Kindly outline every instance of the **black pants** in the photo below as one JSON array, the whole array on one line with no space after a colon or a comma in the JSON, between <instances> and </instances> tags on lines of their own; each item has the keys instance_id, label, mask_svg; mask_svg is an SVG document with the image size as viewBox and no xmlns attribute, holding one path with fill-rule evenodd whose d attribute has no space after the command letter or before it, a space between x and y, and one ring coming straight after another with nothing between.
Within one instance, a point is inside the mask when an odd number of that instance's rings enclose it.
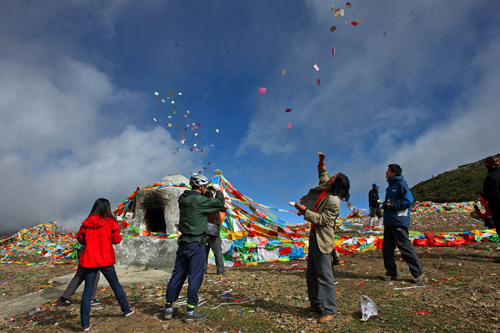
<instances>
[{"instance_id":1,"label":"black pants","mask_svg":"<svg viewBox=\"0 0 500 333\"><path fill-rule=\"evenodd\" d=\"M380 219L383 215L381 211L380 207L370 207L370 217L374 217L376 216Z\"/></svg>"},{"instance_id":2,"label":"black pants","mask_svg":"<svg viewBox=\"0 0 500 333\"><path fill-rule=\"evenodd\" d=\"M493 222L497 232L500 236L500 209L491 209L492 212Z\"/></svg>"},{"instance_id":3,"label":"black pants","mask_svg":"<svg viewBox=\"0 0 500 333\"><path fill-rule=\"evenodd\" d=\"M408 264L410 272L413 277L418 277L424 274L421 264L409 238L408 228L393 226L386 226L384 228L384 236L382 249L383 255L384 265L388 276L396 276L398 275L394 252L397 244L403 259Z\"/></svg>"}]
</instances>

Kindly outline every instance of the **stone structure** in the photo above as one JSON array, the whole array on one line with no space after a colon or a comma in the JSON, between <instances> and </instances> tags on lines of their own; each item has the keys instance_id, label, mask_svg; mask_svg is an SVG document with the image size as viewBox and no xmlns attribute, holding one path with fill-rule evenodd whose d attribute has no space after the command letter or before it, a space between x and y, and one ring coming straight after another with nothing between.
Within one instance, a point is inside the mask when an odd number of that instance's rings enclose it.
<instances>
[{"instance_id":1,"label":"stone structure","mask_svg":"<svg viewBox=\"0 0 500 333\"><path fill-rule=\"evenodd\" d=\"M135 201L135 216L128 216L123 220L139 228L153 232L169 233L178 234L178 222L179 218L178 197L187 189L183 187L167 187L155 189L141 189L136 194ZM115 246L116 260L118 265L144 266L163 268L173 268L175 260L175 253L177 249L177 239L161 239L160 238L124 238L122 242ZM189 180L183 176L178 174L174 175L168 175L158 182L165 185L171 185L188 184ZM122 234L128 234L132 236L138 236L135 232L131 231L126 228L122 228Z\"/></svg>"}]
</instances>

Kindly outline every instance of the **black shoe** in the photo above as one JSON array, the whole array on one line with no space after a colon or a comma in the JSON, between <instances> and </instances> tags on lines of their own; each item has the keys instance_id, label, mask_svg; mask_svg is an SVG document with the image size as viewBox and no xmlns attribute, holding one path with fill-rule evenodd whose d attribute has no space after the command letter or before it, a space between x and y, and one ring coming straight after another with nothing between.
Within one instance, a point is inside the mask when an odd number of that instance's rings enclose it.
<instances>
[{"instance_id":1,"label":"black shoe","mask_svg":"<svg viewBox=\"0 0 500 333\"><path fill-rule=\"evenodd\" d=\"M219 272L221 273L217 272L217 275L222 275L227 274L227 271L223 271L225 272Z\"/></svg>"},{"instance_id":2,"label":"black shoe","mask_svg":"<svg viewBox=\"0 0 500 333\"><path fill-rule=\"evenodd\" d=\"M91 306L100 305L101 303L102 302L98 299L94 299L92 300L91 301Z\"/></svg>"},{"instance_id":3,"label":"black shoe","mask_svg":"<svg viewBox=\"0 0 500 333\"><path fill-rule=\"evenodd\" d=\"M341 264L340 260L335 260L334 262L333 260L332 267L335 266L341 265Z\"/></svg>"},{"instance_id":4,"label":"black shoe","mask_svg":"<svg viewBox=\"0 0 500 333\"><path fill-rule=\"evenodd\" d=\"M187 323L190 323L204 320L207 316L206 313L199 313L195 310L187 312L186 312L184 321Z\"/></svg>"},{"instance_id":5,"label":"black shoe","mask_svg":"<svg viewBox=\"0 0 500 333\"><path fill-rule=\"evenodd\" d=\"M136 312L132 309L131 309L126 313L124 313L124 316L127 317L132 315Z\"/></svg>"},{"instance_id":6,"label":"black shoe","mask_svg":"<svg viewBox=\"0 0 500 333\"><path fill-rule=\"evenodd\" d=\"M171 320L173 316L174 316L180 311L178 310L180 309L176 308L171 307L173 308L167 309L165 311L164 320Z\"/></svg>"},{"instance_id":7,"label":"black shoe","mask_svg":"<svg viewBox=\"0 0 500 333\"><path fill-rule=\"evenodd\" d=\"M381 278L382 280L387 282L390 281L397 280L397 276L385 276Z\"/></svg>"},{"instance_id":8,"label":"black shoe","mask_svg":"<svg viewBox=\"0 0 500 333\"><path fill-rule=\"evenodd\" d=\"M412 278L411 283L416 284L423 284L425 281L425 275L423 274L418 277L413 277L413 280Z\"/></svg>"},{"instance_id":9,"label":"black shoe","mask_svg":"<svg viewBox=\"0 0 500 333\"><path fill-rule=\"evenodd\" d=\"M59 305L66 306L68 306L72 304L71 300L67 299L66 299L61 296L58 301Z\"/></svg>"}]
</instances>

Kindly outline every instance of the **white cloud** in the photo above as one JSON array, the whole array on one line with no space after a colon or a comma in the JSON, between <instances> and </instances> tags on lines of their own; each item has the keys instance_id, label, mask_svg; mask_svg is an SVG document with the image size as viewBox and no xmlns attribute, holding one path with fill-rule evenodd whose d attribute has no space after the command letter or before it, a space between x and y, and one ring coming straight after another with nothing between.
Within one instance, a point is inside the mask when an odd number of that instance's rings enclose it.
<instances>
[{"instance_id":1,"label":"white cloud","mask_svg":"<svg viewBox=\"0 0 500 333\"><path fill-rule=\"evenodd\" d=\"M120 130L110 130L111 124L102 122L106 119L102 114L102 108L113 102L123 103L134 95L121 90L118 98L112 98L115 88L107 76L91 65L70 59L64 58L50 68L27 66L12 60L0 59L0 70L3 74L0 78L0 169L2 173L2 196L0 203L2 229L17 229L56 220L66 228L74 229L88 213L95 199L106 196L116 205L134 191L136 186L144 186L160 179L170 173L182 173L192 169L197 156L182 152L172 155L178 144L164 128L158 127L151 130L141 130L132 125Z\"/></svg>"}]
</instances>

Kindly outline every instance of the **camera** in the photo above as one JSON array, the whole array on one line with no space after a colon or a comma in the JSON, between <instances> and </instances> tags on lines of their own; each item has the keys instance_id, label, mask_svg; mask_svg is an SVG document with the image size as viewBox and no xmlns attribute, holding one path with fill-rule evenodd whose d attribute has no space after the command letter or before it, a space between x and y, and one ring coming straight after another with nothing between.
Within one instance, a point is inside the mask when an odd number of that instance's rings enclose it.
<instances>
[{"instance_id":1,"label":"camera","mask_svg":"<svg viewBox=\"0 0 500 333\"><path fill-rule=\"evenodd\" d=\"M384 209L388 209L390 206L394 204L393 200L391 199L387 199L383 202L382 206Z\"/></svg>"}]
</instances>

